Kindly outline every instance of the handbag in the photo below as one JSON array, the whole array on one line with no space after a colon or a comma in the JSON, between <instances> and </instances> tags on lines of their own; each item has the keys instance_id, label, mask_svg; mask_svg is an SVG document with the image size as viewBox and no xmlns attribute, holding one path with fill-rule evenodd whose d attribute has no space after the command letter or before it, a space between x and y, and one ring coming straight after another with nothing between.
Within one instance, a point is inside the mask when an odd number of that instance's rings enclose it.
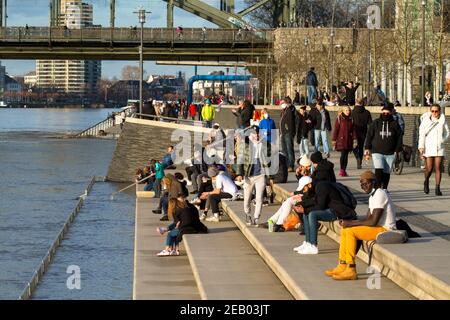
<instances>
[{"instance_id":1,"label":"handbag","mask_svg":"<svg viewBox=\"0 0 450 320\"><path fill-rule=\"evenodd\" d=\"M283 226L285 230L286 231L290 231L295 229L296 225L300 223L300 219L298 215L296 213L292 212L286 217L286 218L284 221Z\"/></svg>"}]
</instances>

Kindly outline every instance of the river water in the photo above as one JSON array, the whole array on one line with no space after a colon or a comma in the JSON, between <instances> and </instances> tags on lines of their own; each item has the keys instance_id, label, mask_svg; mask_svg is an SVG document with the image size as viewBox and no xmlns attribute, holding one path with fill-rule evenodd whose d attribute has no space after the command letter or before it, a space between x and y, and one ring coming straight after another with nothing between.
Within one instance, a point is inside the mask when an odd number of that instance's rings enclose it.
<instances>
[{"instance_id":1,"label":"river water","mask_svg":"<svg viewBox=\"0 0 450 320\"><path fill-rule=\"evenodd\" d=\"M67 218L72 211L92 176L105 176L115 147L115 140L93 139L64 139L65 134L80 131L104 119L112 109L0 109L0 295L0 299L17 299L28 282ZM129 193L122 194L111 201L109 195L125 185L100 182L95 184L83 207L58 251L48 272L44 277L33 298L38 299L130 299L132 295L134 225L134 212L135 200L132 187ZM80 269L81 289L69 289L66 283L71 274L66 273L69 266L76 266Z\"/></svg>"}]
</instances>

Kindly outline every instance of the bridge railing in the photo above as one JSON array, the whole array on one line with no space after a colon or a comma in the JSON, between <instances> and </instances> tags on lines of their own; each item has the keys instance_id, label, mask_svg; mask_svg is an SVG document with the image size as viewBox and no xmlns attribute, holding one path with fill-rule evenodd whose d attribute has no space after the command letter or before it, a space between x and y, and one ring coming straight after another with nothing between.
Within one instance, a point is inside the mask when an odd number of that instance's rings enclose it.
<instances>
[{"instance_id":1,"label":"bridge railing","mask_svg":"<svg viewBox=\"0 0 450 320\"><path fill-rule=\"evenodd\" d=\"M6 28L0 28L0 41L21 42L50 41L48 42L121 42L134 43L138 44L140 41L140 28L93 28L71 29L60 27L8 27ZM246 43L250 42L257 43L273 42L273 31L270 29L253 31L238 29L207 29L204 31L198 28L185 28L182 33L177 33L176 29L172 28L144 28L144 43L160 42L189 43L189 42L222 43Z\"/></svg>"}]
</instances>

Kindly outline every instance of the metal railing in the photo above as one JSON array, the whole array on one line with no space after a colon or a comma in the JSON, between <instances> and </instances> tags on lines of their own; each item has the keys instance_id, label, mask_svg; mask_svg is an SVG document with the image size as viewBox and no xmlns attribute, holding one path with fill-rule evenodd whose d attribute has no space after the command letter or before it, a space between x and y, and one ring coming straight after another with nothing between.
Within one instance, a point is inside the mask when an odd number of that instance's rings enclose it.
<instances>
[{"instance_id":1,"label":"metal railing","mask_svg":"<svg viewBox=\"0 0 450 320\"><path fill-rule=\"evenodd\" d=\"M47 271L49 266L52 261L57 249L61 243L82 207L84 203L85 197L89 194L92 189L93 185L98 181L97 177L93 177L88 185L85 190L84 194L80 197L76 206L69 216L65 223L42 260L39 266L35 271L31 279L27 284L22 293L19 297L20 300L27 300L31 298L39 283L42 280L43 276ZM104 177L103 179L100 181L104 181Z\"/></svg>"},{"instance_id":2,"label":"metal railing","mask_svg":"<svg viewBox=\"0 0 450 320\"><path fill-rule=\"evenodd\" d=\"M0 28L0 40L7 42L18 42L22 43L43 42L99 42L109 43L114 42L122 42L139 44L140 40L140 28L92 28L70 29L59 27L8 27L6 28ZM185 28L182 33L177 33L176 28L144 28L144 43L172 42L177 43L197 43L201 42L206 43L261 43L273 42L274 38L272 29L268 29L253 31L238 29L207 29L205 32L198 28Z\"/></svg>"},{"instance_id":3,"label":"metal railing","mask_svg":"<svg viewBox=\"0 0 450 320\"><path fill-rule=\"evenodd\" d=\"M178 124L183 124L201 127L205 127L206 123L205 121L186 119L182 118L178 118L159 116L146 114L136 113L135 116L137 118L147 118L151 119L149 120L170 122Z\"/></svg>"},{"instance_id":4,"label":"metal railing","mask_svg":"<svg viewBox=\"0 0 450 320\"><path fill-rule=\"evenodd\" d=\"M107 119L101 121L81 132L75 135L75 137L91 137L98 136L100 131L102 130L104 131L114 126L115 124L115 118L111 119L109 116Z\"/></svg>"}]
</instances>

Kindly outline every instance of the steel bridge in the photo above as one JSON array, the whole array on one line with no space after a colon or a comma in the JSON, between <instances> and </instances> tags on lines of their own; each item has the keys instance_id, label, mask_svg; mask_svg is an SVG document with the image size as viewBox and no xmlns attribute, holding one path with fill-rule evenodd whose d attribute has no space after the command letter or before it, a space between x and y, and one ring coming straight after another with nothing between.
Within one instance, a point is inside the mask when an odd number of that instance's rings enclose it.
<instances>
[{"instance_id":1,"label":"steel bridge","mask_svg":"<svg viewBox=\"0 0 450 320\"><path fill-rule=\"evenodd\" d=\"M0 59L58 59L91 60L135 60L139 58L140 30L133 28L93 28L71 29L60 27L9 27L0 29ZM182 35L176 33L174 28L144 28L144 60L201 61L231 61L235 62L244 61L256 61L256 57L260 57L261 62L268 55L273 43L273 30L267 30L251 31L239 29L214 29L184 28Z\"/></svg>"}]
</instances>

